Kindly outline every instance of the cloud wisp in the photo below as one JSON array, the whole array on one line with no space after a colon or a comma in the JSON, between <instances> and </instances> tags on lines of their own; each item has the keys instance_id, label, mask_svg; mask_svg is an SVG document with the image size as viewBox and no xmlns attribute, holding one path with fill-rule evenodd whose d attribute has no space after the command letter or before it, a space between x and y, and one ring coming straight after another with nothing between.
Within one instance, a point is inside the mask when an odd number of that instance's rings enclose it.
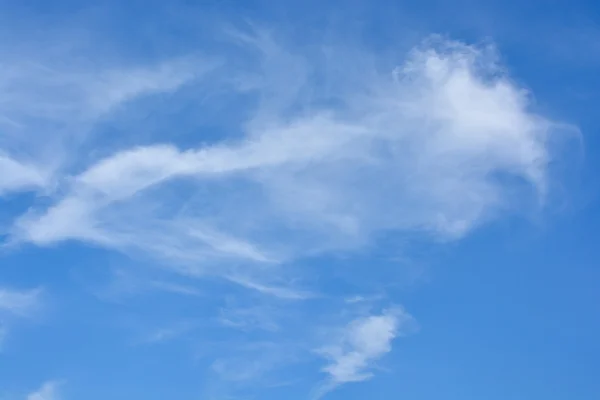
<instances>
[{"instance_id":1,"label":"cloud wisp","mask_svg":"<svg viewBox=\"0 0 600 400\"><path fill-rule=\"evenodd\" d=\"M0 350L2 347L3 343L9 335L11 327L15 320L20 319L26 319L32 317L40 308L40 297L42 292L40 289L20 290L4 287L0 287Z\"/></svg>"},{"instance_id":2,"label":"cloud wisp","mask_svg":"<svg viewBox=\"0 0 600 400\"><path fill-rule=\"evenodd\" d=\"M59 391L60 383L56 381L48 381L43 384L38 390L32 393L27 396L26 400L60 400Z\"/></svg>"},{"instance_id":3,"label":"cloud wisp","mask_svg":"<svg viewBox=\"0 0 600 400\"><path fill-rule=\"evenodd\" d=\"M30 316L39 306L39 299L41 291L37 289L31 290L25 290L25 291L6 288L0 288L0 313L7 313L22 317Z\"/></svg>"}]
</instances>

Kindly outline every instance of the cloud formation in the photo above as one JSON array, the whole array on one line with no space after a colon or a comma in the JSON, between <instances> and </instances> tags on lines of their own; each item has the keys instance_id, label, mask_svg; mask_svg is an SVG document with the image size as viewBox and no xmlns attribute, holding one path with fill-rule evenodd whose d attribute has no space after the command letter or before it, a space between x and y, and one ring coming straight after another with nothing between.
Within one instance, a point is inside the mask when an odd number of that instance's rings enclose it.
<instances>
[{"instance_id":1,"label":"cloud formation","mask_svg":"<svg viewBox=\"0 0 600 400\"><path fill-rule=\"evenodd\" d=\"M40 389L32 393L27 396L26 400L58 400L60 399L58 391L60 385L59 382L53 381L49 381L44 383Z\"/></svg>"},{"instance_id":2,"label":"cloud formation","mask_svg":"<svg viewBox=\"0 0 600 400\"><path fill-rule=\"evenodd\" d=\"M400 67L382 72L323 77L323 66L265 41L254 43L261 62L236 75L256 76L251 87L242 90L257 99L241 110L250 116L239 126L242 136L225 142L181 148L167 141L121 149L86 166L81 172L59 176L61 191L53 195L54 205L36 208L17 220L11 231L13 239L46 245L66 240L79 240L124 251L142 251L180 265L186 273L207 273L206 269L189 268L189 264L221 262L260 264L280 262L325 251L360 246L378 232L425 233L438 238L458 238L499 213L510 210L525 198L542 199L548 187L547 166L553 157L546 143L559 126L531 111L528 94L507 77L490 50L441 40L415 49ZM115 76L129 76L134 89L109 97L111 105L151 90L173 90L190 75L155 79L155 74L124 71ZM22 172L14 175L12 187L25 187L42 179L22 166ZM332 84L326 94L319 90L318 75ZM289 71L272 71L282 63L292 63L296 68ZM229 96L241 96L239 86Z\"/></svg>"},{"instance_id":3,"label":"cloud formation","mask_svg":"<svg viewBox=\"0 0 600 400\"><path fill-rule=\"evenodd\" d=\"M0 313L7 313L23 317L29 316L39 305L40 290L25 290L25 291L6 288L0 288Z\"/></svg>"},{"instance_id":4,"label":"cloud formation","mask_svg":"<svg viewBox=\"0 0 600 400\"><path fill-rule=\"evenodd\" d=\"M320 398L329 391L342 384L346 383L363 381L372 377L370 370L373 364L392 349L392 343L395 338L414 325L412 317L400 308L387 310L380 314L376 314L358 318L352 321L339 332L339 336L335 342L318 350L320 354L330 362L321 370L330 376L328 381L316 391L315 398Z\"/></svg>"},{"instance_id":5,"label":"cloud formation","mask_svg":"<svg viewBox=\"0 0 600 400\"><path fill-rule=\"evenodd\" d=\"M30 318L39 308L41 289L20 290L4 287L0 287L0 349L8 336L12 325L16 319Z\"/></svg>"},{"instance_id":6,"label":"cloud formation","mask_svg":"<svg viewBox=\"0 0 600 400\"><path fill-rule=\"evenodd\" d=\"M24 164L7 156L0 154L0 170L4 171L0 179L0 196L9 192L38 188L44 186L46 179L42 171L33 166Z\"/></svg>"}]
</instances>

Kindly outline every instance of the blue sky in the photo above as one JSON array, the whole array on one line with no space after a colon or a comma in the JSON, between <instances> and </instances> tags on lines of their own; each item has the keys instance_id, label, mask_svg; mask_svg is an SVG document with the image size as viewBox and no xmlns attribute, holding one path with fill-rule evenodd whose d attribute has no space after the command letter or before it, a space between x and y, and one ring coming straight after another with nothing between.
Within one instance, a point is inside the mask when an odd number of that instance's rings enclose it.
<instances>
[{"instance_id":1,"label":"blue sky","mask_svg":"<svg viewBox=\"0 0 600 400\"><path fill-rule=\"evenodd\" d=\"M277 399L544 400L600 398L600 278L596 229L600 220L599 186L600 8L592 1L333 1L329 2L155 1L0 1L0 400L178 399L183 400Z\"/></svg>"}]
</instances>

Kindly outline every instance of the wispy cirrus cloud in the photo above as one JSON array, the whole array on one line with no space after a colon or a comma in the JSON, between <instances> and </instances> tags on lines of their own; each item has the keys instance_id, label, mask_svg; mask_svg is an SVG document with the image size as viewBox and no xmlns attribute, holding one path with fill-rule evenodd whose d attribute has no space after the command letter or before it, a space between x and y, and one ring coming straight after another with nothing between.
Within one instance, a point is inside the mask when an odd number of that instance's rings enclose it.
<instances>
[{"instance_id":1,"label":"wispy cirrus cloud","mask_svg":"<svg viewBox=\"0 0 600 400\"><path fill-rule=\"evenodd\" d=\"M99 288L94 288L93 290L99 298L111 301L119 301L143 294L160 293L179 296L194 297L199 297L203 296L203 292L196 287L191 285L166 279L160 276L146 276L130 269L124 268L118 268L111 271L109 278L109 283Z\"/></svg>"},{"instance_id":2,"label":"wispy cirrus cloud","mask_svg":"<svg viewBox=\"0 0 600 400\"><path fill-rule=\"evenodd\" d=\"M59 388L62 382L54 381L48 381L43 384L38 390L34 392L29 394L26 398L26 400L58 400L61 398L59 394Z\"/></svg>"},{"instance_id":3,"label":"wispy cirrus cloud","mask_svg":"<svg viewBox=\"0 0 600 400\"><path fill-rule=\"evenodd\" d=\"M0 170L4 171L0 179L0 196L6 193L25 190L33 190L37 188L42 187L46 184L47 178L42 170L32 165L25 164L8 156L0 154Z\"/></svg>"},{"instance_id":4,"label":"wispy cirrus cloud","mask_svg":"<svg viewBox=\"0 0 600 400\"><path fill-rule=\"evenodd\" d=\"M65 50L56 54L49 49L38 49L35 55L0 47L0 127L0 167L4 172L0 178L0 196L11 192L37 191L43 194L51 194L62 187L66 176L71 174L71 169L77 166L82 152L86 153L83 158L90 156L90 143L95 142L94 128L122 107L137 99L159 93L168 93L178 89L184 84L203 76L215 66L215 62L188 57L176 58L148 64L138 65L132 62L122 63L108 63L92 53L88 59L77 57ZM69 45L65 43L62 47L68 49Z\"/></svg>"},{"instance_id":5,"label":"wispy cirrus cloud","mask_svg":"<svg viewBox=\"0 0 600 400\"><path fill-rule=\"evenodd\" d=\"M96 122L119 106L140 97L176 90L184 84L202 76L216 65L213 61L198 60L193 57L176 58L159 62L140 65L130 62L121 64L107 63L102 60L93 60L98 54L87 55L93 59L78 59L68 52L64 54L47 54L46 50L40 48L37 55L7 53L0 49L0 55L5 61L2 67L2 76L0 80L0 123L10 121L4 128L10 132L34 134L40 137L49 137L49 131L67 133L72 135L83 133L70 131L85 127L90 128L87 124ZM39 132L32 132L32 127L41 128L40 123L44 124L46 129ZM57 141L56 137L51 137L49 141Z\"/></svg>"},{"instance_id":6,"label":"wispy cirrus cloud","mask_svg":"<svg viewBox=\"0 0 600 400\"><path fill-rule=\"evenodd\" d=\"M9 335L12 325L19 319L24 319L31 318L40 308L40 298L42 293L42 289L36 289L24 290L5 287L0 287L0 349Z\"/></svg>"},{"instance_id":7,"label":"wispy cirrus cloud","mask_svg":"<svg viewBox=\"0 0 600 400\"><path fill-rule=\"evenodd\" d=\"M25 317L30 315L39 307L39 298L42 291L38 289L28 290L20 290L5 288L0 288L0 312L12 314L18 316Z\"/></svg>"}]
</instances>

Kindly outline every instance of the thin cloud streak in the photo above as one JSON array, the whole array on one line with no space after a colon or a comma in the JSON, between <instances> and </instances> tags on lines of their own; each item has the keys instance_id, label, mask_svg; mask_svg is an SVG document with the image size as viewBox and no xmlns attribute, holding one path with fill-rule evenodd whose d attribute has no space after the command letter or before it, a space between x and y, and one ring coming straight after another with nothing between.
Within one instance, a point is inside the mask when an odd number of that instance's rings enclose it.
<instances>
[{"instance_id":1,"label":"thin cloud streak","mask_svg":"<svg viewBox=\"0 0 600 400\"><path fill-rule=\"evenodd\" d=\"M21 317L28 317L38 309L39 305L39 301L41 293L41 289L25 290L18 290L0 287L0 313L6 313Z\"/></svg>"}]
</instances>

